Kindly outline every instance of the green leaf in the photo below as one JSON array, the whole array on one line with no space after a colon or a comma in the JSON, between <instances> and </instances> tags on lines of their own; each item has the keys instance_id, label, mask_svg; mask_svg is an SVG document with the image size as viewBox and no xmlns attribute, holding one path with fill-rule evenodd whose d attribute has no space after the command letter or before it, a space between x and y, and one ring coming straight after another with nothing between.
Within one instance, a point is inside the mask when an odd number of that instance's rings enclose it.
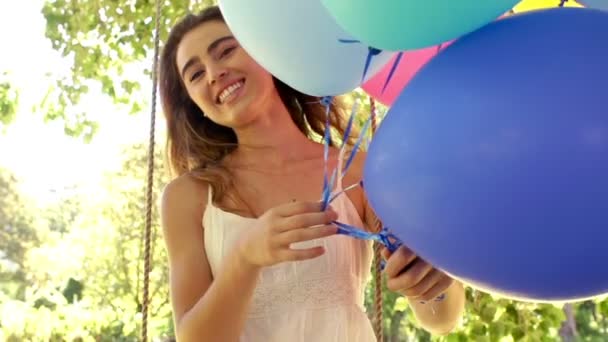
<instances>
[{"instance_id":1,"label":"green leaf","mask_svg":"<svg viewBox=\"0 0 608 342\"><path fill-rule=\"evenodd\" d=\"M480 314L481 319L486 322L490 323L494 320L496 312L497 312L497 308L494 304L490 303L486 305L485 305Z\"/></svg>"},{"instance_id":2,"label":"green leaf","mask_svg":"<svg viewBox=\"0 0 608 342\"><path fill-rule=\"evenodd\" d=\"M598 303L599 312L603 315L606 316L608 316L608 299L606 299Z\"/></svg>"},{"instance_id":3,"label":"green leaf","mask_svg":"<svg viewBox=\"0 0 608 342\"><path fill-rule=\"evenodd\" d=\"M13 122L16 116L18 108L19 100L19 93L6 78L7 74L5 73L0 73L0 127L8 125Z\"/></svg>"},{"instance_id":4,"label":"green leaf","mask_svg":"<svg viewBox=\"0 0 608 342\"><path fill-rule=\"evenodd\" d=\"M483 336L485 336L487 331L487 328L485 324L477 321L478 322L472 322L471 325L471 330L470 330L472 335L476 336L476 338Z\"/></svg>"},{"instance_id":5,"label":"green leaf","mask_svg":"<svg viewBox=\"0 0 608 342\"><path fill-rule=\"evenodd\" d=\"M489 333L493 340L497 340L505 335L506 328L504 324L503 323L499 321L494 323L489 326Z\"/></svg>"},{"instance_id":6,"label":"green leaf","mask_svg":"<svg viewBox=\"0 0 608 342\"><path fill-rule=\"evenodd\" d=\"M511 331L511 336L517 341L525 337L526 333L524 329L522 327L518 326Z\"/></svg>"}]
</instances>

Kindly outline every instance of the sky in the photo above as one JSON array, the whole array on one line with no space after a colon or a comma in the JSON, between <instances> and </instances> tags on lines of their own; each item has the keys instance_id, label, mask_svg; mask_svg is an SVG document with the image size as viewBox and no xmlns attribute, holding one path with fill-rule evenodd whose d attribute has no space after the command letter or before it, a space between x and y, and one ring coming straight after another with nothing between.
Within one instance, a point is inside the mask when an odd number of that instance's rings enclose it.
<instances>
[{"instance_id":1,"label":"sky","mask_svg":"<svg viewBox=\"0 0 608 342\"><path fill-rule=\"evenodd\" d=\"M26 196L43 202L54 201L61 190L74 184L79 184L85 187L95 187L104 172L119 167L121 146L132 143L146 141L149 131L149 109L145 108L141 115L132 116L112 104L110 99L100 94L92 92L81 101L83 109L100 123L100 130L90 144L84 144L80 140L64 136L62 122L44 123L42 112L33 112L31 107L41 102L52 80L44 74L51 72L55 75L67 75L70 71L70 63L55 51L44 35L45 20L41 12L43 0L9 1L1 0L0 5L0 40L2 48L0 55L0 73L7 70L9 80L19 91L19 108L16 120L6 128L4 133L0 132L0 167L11 170L20 181L20 188ZM157 121L162 131L162 118L158 114ZM149 82L141 85L143 90L150 89ZM23 25L27 25L27 29L20 29Z\"/></svg>"}]
</instances>

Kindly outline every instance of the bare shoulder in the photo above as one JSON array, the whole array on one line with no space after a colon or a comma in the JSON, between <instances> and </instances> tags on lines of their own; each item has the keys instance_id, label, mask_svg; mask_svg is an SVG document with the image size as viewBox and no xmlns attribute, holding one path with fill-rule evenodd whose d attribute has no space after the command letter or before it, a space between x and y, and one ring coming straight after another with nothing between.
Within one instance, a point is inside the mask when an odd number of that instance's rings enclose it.
<instances>
[{"instance_id":1,"label":"bare shoulder","mask_svg":"<svg viewBox=\"0 0 608 342\"><path fill-rule=\"evenodd\" d=\"M187 214L195 216L202 216L207 200L208 186L189 175L183 175L168 183L163 191L161 199L161 215L170 217L176 214Z\"/></svg>"},{"instance_id":2,"label":"bare shoulder","mask_svg":"<svg viewBox=\"0 0 608 342\"><path fill-rule=\"evenodd\" d=\"M171 300L175 319L178 323L185 313L192 308L195 304L204 294L213 280L205 250L202 218L207 204L208 186L190 176L186 175L175 179L168 184L163 191L161 201L161 223L169 261Z\"/></svg>"},{"instance_id":3,"label":"bare shoulder","mask_svg":"<svg viewBox=\"0 0 608 342\"><path fill-rule=\"evenodd\" d=\"M183 175L171 181L164 189L161 197L160 208L161 224L165 241L170 258L176 255L177 251L182 250L183 243L189 243L195 241L201 241L197 248L202 248L203 229L202 220L207 200L208 186L188 175Z\"/></svg>"}]
</instances>

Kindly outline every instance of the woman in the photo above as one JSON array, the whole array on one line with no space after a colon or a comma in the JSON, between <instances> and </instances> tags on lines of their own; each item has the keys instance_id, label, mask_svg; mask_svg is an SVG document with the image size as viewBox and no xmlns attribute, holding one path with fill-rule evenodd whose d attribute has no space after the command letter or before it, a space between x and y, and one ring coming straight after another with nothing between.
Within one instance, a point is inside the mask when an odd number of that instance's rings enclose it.
<instances>
[{"instance_id":1,"label":"woman","mask_svg":"<svg viewBox=\"0 0 608 342\"><path fill-rule=\"evenodd\" d=\"M376 341L363 307L363 292L369 276L372 255L370 243L336 234L337 228L330 223L335 220L361 227L373 227L374 217L360 188L338 197L326 211L319 204L323 171L323 146L311 137L324 131L324 109L317 98L302 94L275 79L246 53L232 35L217 7L210 7L197 16L189 15L173 28L162 55L160 87L168 128L168 157L176 178L164 189L161 212L163 229L169 257L172 301L177 338L184 341ZM455 326L463 311L464 295L462 286L428 264L403 247L388 257L386 271L389 288L408 297L420 324L433 333L445 334ZM344 181L350 184L360 181L364 155L359 154ZM332 106L332 127L339 132L344 132L344 122L337 99ZM331 148L328 166L333 169L338 161L338 149ZM422 304L445 292L445 301ZM343 185L338 183L333 191L340 191Z\"/></svg>"}]
</instances>

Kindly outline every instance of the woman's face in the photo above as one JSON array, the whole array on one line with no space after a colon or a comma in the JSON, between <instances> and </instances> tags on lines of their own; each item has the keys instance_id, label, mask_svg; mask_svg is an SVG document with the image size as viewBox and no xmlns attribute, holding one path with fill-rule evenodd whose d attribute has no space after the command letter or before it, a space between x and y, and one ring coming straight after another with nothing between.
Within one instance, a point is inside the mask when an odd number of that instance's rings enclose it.
<instances>
[{"instance_id":1,"label":"woman's face","mask_svg":"<svg viewBox=\"0 0 608 342\"><path fill-rule=\"evenodd\" d=\"M185 35L178 47L176 61L177 67L189 96L209 118L218 124L234 128L242 127L252 121L260 113L268 112L272 102L279 98L271 75L251 58L241 47L234 37L225 23L216 20L203 23Z\"/></svg>"}]
</instances>

